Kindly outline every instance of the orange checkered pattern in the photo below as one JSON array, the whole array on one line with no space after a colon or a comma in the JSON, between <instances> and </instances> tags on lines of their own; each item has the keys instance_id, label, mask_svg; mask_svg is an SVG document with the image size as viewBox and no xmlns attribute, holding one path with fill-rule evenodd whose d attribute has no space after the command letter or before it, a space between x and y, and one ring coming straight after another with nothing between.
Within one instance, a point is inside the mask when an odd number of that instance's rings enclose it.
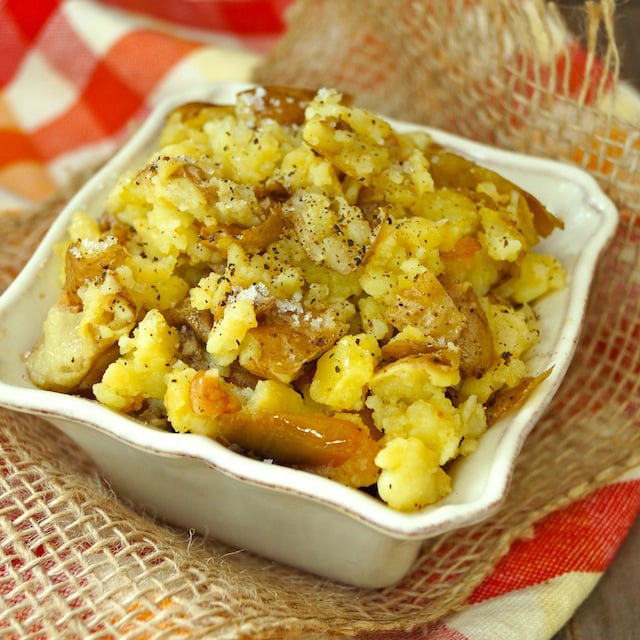
<instances>
[{"instance_id":1,"label":"orange checkered pattern","mask_svg":"<svg viewBox=\"0 0 640 640\"><path fill-rule=\"evenodd\" d=\"M106 157L159 99L178 88L248 70L255 56L266 49L285 28L284 14L292 0L158 0L154 2L142 0L37 0L5 0L0 3L0 187L0 208L16 209L41 200L64 184L74 169ZM489 577L473 593L467 609L429 627L415 630L409 635L391 631L367 635L368 640L472 640L488 638L550 637L571 615L607 568L640 510L640 470L551 515L535 525L531 537L515 544ZM14 576L0 576L0 592L9 593L20 572L18 567ZM55 558L41 557L43 571L55 566ZM604 80L596 61L594 86ZM571 54L577 61L585 53L577 47ZM569 78L570 87L581 85L576 78Z\"/></svg>"},{"instance_id":2,"label":"orange checkered pattern","mask_svg":"<svg viewBox=\"0 0 640 640\"><path fill-rule=\"evenodd\" d=\"M142 118L159 96L159 87L182 63L188 64L190 57L216 43L215 34L221 34L220 43L252 50L266 47L283 29L282 14L289 0L236 2L189 2L114 0L108 2L41 0L35 3L18 0L5 0L0 6L0 40L4 53L0 58L0 189L5 190L5 199L33 201L48 195L64 182L70 170L90 157L110 150L126 132L128 124ZM200 28L189 33L172 28L177 25ZM143 12L123 14L117 10L123 7ZM99 22L100 29L92 28L88 21Z\"/></svg>"}]
</instances>

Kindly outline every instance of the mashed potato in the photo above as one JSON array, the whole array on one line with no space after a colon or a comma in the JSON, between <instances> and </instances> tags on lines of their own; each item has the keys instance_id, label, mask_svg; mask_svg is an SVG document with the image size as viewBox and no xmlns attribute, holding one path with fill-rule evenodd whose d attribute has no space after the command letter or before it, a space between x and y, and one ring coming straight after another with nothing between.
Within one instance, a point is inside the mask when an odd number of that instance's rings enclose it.
<instances>
[{"instance_id":1,"label":"mashed potato","mask_svg":"<svg viewBox=\"0 0 640 640\"><path fill-rule=\"evenodd\" d=\"M163 428L209 436L248 455L314 472L354 487L367 487L394 509L413 511L440 500L450 491L449 462L472 453L493 417L521 400L540 378L527 370L526 354L537 341L540 328L531 303L564 284L564 270L552 256L535 253L532 247L561 224L537 200L502 177L441 147L423 132L399 133L381 117L351 105L335 90L307 91L269 87L240 92L234 105L185 104L169 116L149 161L118 180L98 221L77 211L64 248L64 282L58 303L49 311L41 340L25 359L30 377L40 387L89 396L112 408Z\"/></svg>"}]
</instances>

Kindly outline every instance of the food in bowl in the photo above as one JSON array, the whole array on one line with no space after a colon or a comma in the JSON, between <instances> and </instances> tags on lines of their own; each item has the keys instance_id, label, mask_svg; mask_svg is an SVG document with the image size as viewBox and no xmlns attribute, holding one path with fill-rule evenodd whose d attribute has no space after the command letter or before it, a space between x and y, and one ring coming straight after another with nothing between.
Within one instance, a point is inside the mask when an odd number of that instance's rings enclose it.
<instances>
[{"instance_id":1,"label":"food in bowl","mask_svg":"<svg viewBox=\"0 0 640 640\"><path fill-rule=\"evenodd\" d=\"M29 377L40 388L88 396L113 409L154 426L209 436L245 455L309 471L370 492L397 511L416 511L443 498L452 488L447 466L457 457L471 454L490 423L522 402L547 372L529 372L525 355L538 342L539 328L534 302L565 285L564 269L553 256L534 252L538 240L563 224L536 199L504 178L435 143L425 131L399 132L384 118L350 104L339 92L260 87L239 92L233 106L194 102L177 107L167 119L153 154L117 181L98 220L76 211L60 253L63 262L61 295L46 317L42 338L25 357Z\"/></svg>"}]
</instances>

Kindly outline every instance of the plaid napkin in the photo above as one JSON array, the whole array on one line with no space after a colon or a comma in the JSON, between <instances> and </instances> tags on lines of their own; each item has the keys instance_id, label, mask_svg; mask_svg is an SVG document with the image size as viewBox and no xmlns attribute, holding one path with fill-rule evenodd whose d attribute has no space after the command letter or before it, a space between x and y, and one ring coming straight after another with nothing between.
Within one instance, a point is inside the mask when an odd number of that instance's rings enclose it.
<instances>
[{"instance_id":1,"label":"plaid napkin","mask_svg":"<svg viewBox=\"0 0 640 640\"><path fill-rule=\"evenodd\" d=\"M209 81L250 79L252 69L285 27L285 10L292 0L209 0L174 1L112 0L105 2L82 0L27 2L20 0L7 0L0 4L0 166L0 215L22 210L56 192L78 172L104 160L159 100L175 91ZM640 511L640 470L636 470L537 522L528 538L515 543L491 574L473 593L465 610L409 634L382 632L367 637L400 640L414 638L458 640L549 639L569 618L599 580ZM619 102L627 117L637 117L639 100L630 91L628 100ZM10 593L20 575L0 575L0 596ZM0 615L0 635L8 628ZM56 560L41 557L43 568Z\"/></svg>"}]
</instances>

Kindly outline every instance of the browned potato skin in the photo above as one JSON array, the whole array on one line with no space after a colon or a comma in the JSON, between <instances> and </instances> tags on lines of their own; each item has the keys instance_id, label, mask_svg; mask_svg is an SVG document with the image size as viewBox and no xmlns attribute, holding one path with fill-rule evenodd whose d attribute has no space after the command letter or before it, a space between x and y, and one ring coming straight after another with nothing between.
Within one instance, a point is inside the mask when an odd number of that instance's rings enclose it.
<instances>
[{"instance_id":1,"label":"browned potato skin","mask_svg":"<svg viewBox=\"0 0 640 640\"><path fill-rule=\"evenodd\" d=\"M355 452L357 431L353 422L318 414L307 415L260 413L244 411L237 411L220 418L219 439L238 446L262 458L272 459L284 464L310 467L331 464L338 465L343 463Z\"/></svg>"},{"instance_id":2,"label":"browned potato skin","mask_svg":"<svg viewBox=\"0 0 640 640\"><path fill-rule=\"evenodd\" d=\"M192 307L189 299L185 298L180 304L175 307L164 312L165 317L169 323L175 326L185 325L191 328L202 343L206 343L209 334L213 325L213 320L211 312L197 310Z\"/></svg>"},{"instance_id":3,"label":"browned potato skin","mask_svg":"<svg viewBox=\"0 0 640 640\"><path fill-rule=\"evenodd\" d=\"M341 482L351 487L364 487L375 483L380 472L374 461L380 446L367 427L346 419L318 414L301 415L291 414L252 413L242 410L234 413L225 413L219 417L218 439L228 446L235 445L259 458L270 459L279 464L298 467Z\"/></svg>"},{"instance_id":4,"label":"browned potato skin","mask_svg":"<svg viewBox=\"0 0 640 640\"><path fill-rule=\"evenodd\" d=\"M68 249L65 255L65 280L61 304L73 308L81 309L81 302L77 292L82 285L97 278L103 273L116 267L124 261L126 254L125 249L119 244L108 245L104 251L95 254L90 260L86 256L73 251L79 244L74 242Z\"/></svg>"},{"instance_id":5,"label":"browned potato skin","mask_svg":"<svg viewBox=\"0 0 640 640\"><path fill-rule=\"evenodd\" d=\"M202 115L202 112L206 110L210 113L221 116L234 114L235 111L233 106L225 105L218 105L213 103L202 101L193 101L179 106L173 110L169 116L169 119L176 119L182 122L187 122Z\"/></svg>"},{"instance_id":6,"label":"browned potato skin","mask_svg":"<svg viewBox=\"0 0 640 640\"><path fill-rule=\"evenodd\" d=\"M199 371L191 381L189 400L195 414L211 417L216 426L216 439L227 446L235 446L250 454L263 459L270 459L277 463L306 469L354 487L368 486L376 482L379 470L373 461L380 449L378 442L380 434L366 426L365 422L321 414L292 414L285 412L274 413L250 411L242 407L238 399L223 386L218 378Z\"/></svg>"},{"instance_id":7,"label":"browned potato skin","mask_svg":"<svg viewBox=\"0 0 640 640\"><path fill-rule=\"evenodd\" d=\"M90 394L92 386L97 382L99 382L107 368L120 354L117 343L109 345L104 351L97 354L92 362L90 367L87 373L78 386L74 391L78 393L86 393Z\"/></svg>"},{"instance_id":8,"label":"browned potato skin","mask_svg":"<svg viewBox=\"0 0 640 640\"><path fill-rule=\"evenodd\" d=\"M284 218L282 212L282 208L280 203L274 203L271 207L270 212L264 221L259 224L242 231L237 238L240 245L249 253L258 253L266 249L271 243L276 241L281 235L284 225Z\"/></svg>"},{"instance_id":9,"label":"browned potato skin","mask_svg":"<svg viewBox=\"0 0 640 640\"><path fill-rule=\"evenodd\" d=\"M244 360L242 362L243 367L252 374L262 378L277 380L287 383L297 378L302 372L305 364L318 358L348 331L348 326L344 323L337 323L334 329L321 329L315 330L310 326L295 327L287 316L274 314L267 314L264 320L256 327L248 330L248 339L258 341L260 353L258 357Z\"/></svg>"},{"instance_id":10,"label":"browned potato skin","mask_svg":"<svg viewBox=\"0 0 640 640\"><path fill-rule=\"evenodd\" d=\"M103 212L98 221L100 230L103 232L107 232L116 238L119 244L124 244L132 231L130 225L116 218L108 212Z\"/></svg>"},{"instance_id":11,"label":"browned potato skin","mask_svg":"<svg viewBox=\"0 0 640 640\"><path fill-rule=\"evenodd\" d=\"M465 317L457 339L457 345L460 349L461 358L460 363L460 373L465 377L480 376L495 363L496 359L492 333L488 321L478 298L469 283L452 283L445 285L446 290L456 305L458 311Z\"/></svg>"},{"instance_id":12,"label":"browned potato skin","mask_svg":"<svg viewBox=\"0 0 640 640\"><path fill-rule=\"evenodd\" d=\"M423 342L416 340L407 339L405 340L397 340L384 344L381 348L382 358L384 363L392 362L406 357L418 355L437 353L442 350L442 347L433 343Z\"/></svg>"},{"instance_id":13,"label":"browned potato skin","mask_svg":"<svg viewBox=\"0 0 640 640\"><path fill-rule=\"evenodd\" d=\"M464 315L457 309L456 305L449 294L433 273L425 272L419 275L412 286L401 291L397 296L397 302L396 306L387 310L386 315L395 328L401 330L408 326L415 326L420 328L425 335L430 335L435 338L443 338L448 341L455 341L461 330L465 321Z\"/></svg>"},{"instance_id":14,"label":"browned potato skin","mask_svg":"<svg viewBox=\"0 0 640 640\"><path fill-rule=\"evenodd\" d=\"M551 368L534 377L529 376L521 380L519 384L512 388L505 387L494 394L489 400L486 405L487 424L491 425L504 416L520 408L531 394L539 385L542 381L546 379L553 369Z\"/></svg>"},{"instance_id":15,"label":"browned potato skin","mask_svg":"<svg viewBox=\"0 0 640 640\"><path fill-rule=\"evenodd\" d=\"M246 228L235 225L220 225L209 232L205 227L200 234L204 244L222 251L227 251L230 242L237 242L247 253L258 253L266 249L269 245L280 237L284 226L284 219L280 203L273 203L269 213L264 221L252 227Z\"/></svg>"},{"instance_id":16,"label":"browned potato skin","mask_svg":"<svg viewBox=\"0 0 640 640\"><path fill-rule=\"evenodd\" d=\"M445 150L441 147L435 144L424 153L430 162L429 169L437 187L448 187L475 191L476 187L482 182L492 182L500 192L506 193L515 189L522 195L533 215L535 228L538 234L543 237L550 235L556 228L560 229L564 228L564 222L555 216L536 198L531 194L512 183L504 177L461 156Z\"/></svg>"},{"instance_id":17,"label":"browned potato skin","mask_svg":"<svg viewBox=\"0 0 640 640\"><path fill-rule=\"evenodd\" d=\"M199 371L195 376L190 385L190 402L194 412L200 415L206 415L214 418L221 414L237 412L241 407L240 402L232 395L222 388L216 378L208 376L203 371Z\"/></svg>"},{"instance_id":18,"label":"browned potato skin","mask_svg":"<svg viewBox=\"0 0 640 640\"><path fill-rule=\"evenodd\" d=\"M290 88L271 85L262 87L252 88L238 93L238 104L241 109L259 119L270 118L283 125L300 125L304 123L304 111L315 95L317 91L300 88ZM223 105L202 101L194 101L180 106L173 110L169 117L183 123L196 119L204 115L224 117L226 115L235 113L235 106Z\"/></svg>"}]
</instances>

